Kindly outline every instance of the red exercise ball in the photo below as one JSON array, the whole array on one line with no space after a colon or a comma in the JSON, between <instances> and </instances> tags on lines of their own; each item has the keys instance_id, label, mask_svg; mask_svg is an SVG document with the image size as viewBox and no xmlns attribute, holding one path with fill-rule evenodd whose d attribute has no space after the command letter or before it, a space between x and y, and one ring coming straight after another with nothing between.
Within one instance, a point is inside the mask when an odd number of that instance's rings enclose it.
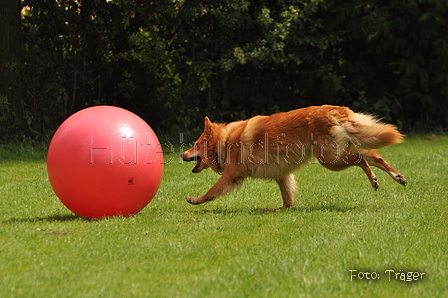
<instances>
[{"instance_id":1,"label":"red exercise ball","mask_svg":"<svg viewBox=\"0 0 448 298\"><path fill-rule=\"evenodd\" d=\"M56 195L66 207L79 216L91 219L113 216L129 216L137 213L149 204L155 195L161 183L164 168L162 148L156 135L147 123L135 114L122 108L110 106L95 106L77 112L64 121L58 129L52 139L48 151L47 164L49 180Z\"/></svg>"}]
</instances>

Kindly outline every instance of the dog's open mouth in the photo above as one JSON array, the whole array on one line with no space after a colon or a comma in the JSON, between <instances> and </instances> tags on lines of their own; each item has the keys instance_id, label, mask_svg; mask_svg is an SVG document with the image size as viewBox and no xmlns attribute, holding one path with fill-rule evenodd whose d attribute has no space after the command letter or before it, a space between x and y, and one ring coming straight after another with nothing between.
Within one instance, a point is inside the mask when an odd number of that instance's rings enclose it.
<instances>
[{"instance_id":1,"label":"dog's open mouth","mask_svg":"<svg viewBox=\"0 0 448 298\"><path fill-rule=\"evenodd\" d=\"M196 164L192 171L194 173L199 173L200 171L199 167L201 162L201 157L197 156L193 156L193 157L186 159L183 160L186 161L196 161Z\"/></svg>"}]
</instances>

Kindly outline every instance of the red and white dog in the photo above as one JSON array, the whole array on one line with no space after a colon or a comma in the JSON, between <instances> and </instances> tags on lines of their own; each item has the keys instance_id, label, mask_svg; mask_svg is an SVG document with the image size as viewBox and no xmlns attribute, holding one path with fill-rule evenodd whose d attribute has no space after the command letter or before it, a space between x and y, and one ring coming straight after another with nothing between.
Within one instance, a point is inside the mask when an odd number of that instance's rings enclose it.
<instances>
[{"instance_id":1,"label":"red and white dog","mask_svg":"<svg viewBox=\"0 0 448 298\"><path fill-rule=\"evenodd\" d=\"M215 185L205 195L198 197L186 197L187 201L192 204L201 204L212 200L241 185L246 177L271 179L276 181L280 188L283 200L283 209L292 206L295 202L296 181L293 172L305 164L314 156L325 167L331 170L339 171L351 166L358 166L363 169L374 189L379 187L378 181L369 164L382 169L401 185L406 186L406 179L377 153L377 148L403 142L404 137L393 125L381 123L372 116L354 112L346 107L325 105L323 106L314 106L266 116L256 116L247 120L228 123L228 124L213 123L205 116L205 130L192 148L182 153L183 161L196 161L193 173L199 173L204 169L209 168L222 175Z\"/></svg>"}]
</instances>

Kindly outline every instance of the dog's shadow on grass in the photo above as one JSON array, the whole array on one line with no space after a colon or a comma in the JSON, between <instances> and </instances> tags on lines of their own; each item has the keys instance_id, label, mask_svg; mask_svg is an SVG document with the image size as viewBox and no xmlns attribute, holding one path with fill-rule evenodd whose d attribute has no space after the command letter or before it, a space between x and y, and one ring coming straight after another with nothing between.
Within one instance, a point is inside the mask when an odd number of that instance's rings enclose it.
<instances>
[{"instance_id":1,"label":"dog's shadow on grass","mask_svg":"<svg viewBox=\"0 0 448 298\"><path fill-rule=\"evenodd\" d=\"M293 207L286 209L271 209L267 208L265 209L261 208L249 209L244 208L234 209L204 209L195 211L198 213L211 213L223 215L227 215L237 213L262 214L276 212L294 212L301 213L324 212L336 212L345 213L357 209L357 206L345 206L333 204L325 205L320 204L315 206L307 207ZM20 218L11 218L3 221L4 224L25 223L48 222L59 222L82 221L95 221L95 219L87 219L74 214L55 214L42 217Z\"/></svg>"},{"instance_id":2,"label":"dog's shadow on grass","mask_svg":"<svg viewBox=\"0 0 448 298\"><path fill-rule=\"evenodd\" d=\"M67 214L63 215L55 214L56 215L51 215L42 217L22 218L11 218L7 220L3 221L3 223L24 223L43 222L58 222L79 221L89 221L89 220L78 216L74 214Z\"/></svg>"},{"instance_id":3,"label":"dog's shadow on grass","mask_svg":"<svg viewBox=\"0 0 448 298\"><path fill-rule=\"evenodd\" d=\"M352 211L358 209L358 206L346 206L334 204L320 204L315 206L301 207L302 206L292 207L287 209L277 208L263 208L247 209L243 208L235 209L204 209L195 211L198 213L211 213L223 215L227 215L235 213L263 214L265 213L286 212L306 213L319 212L335 212L344 213Z\"/></svg>"},{"instance_id":4,"label":"dog's shadow on grass","mask_svg":"<svg viewBox=\"0 0 448 298\"><path fill-rule=\"evenodd\" d=\"M324 212L334 212L345 213L354 210L358 208L357 206L346 206L333 204L327 205L320 205L322 204L314 206L306 207L294 207L290 208L291 212L295 211L300 213L319 212L319 211Z\"/></svg>"},{"instance_id":5,"label":"dog's shadow on grass","mask_svg":"<svg viewBox=\"0 0 448 298\"><path fill-rule=\"evenodd\" d=\"M279 208L275 209L271 209L267 208L268 209L259 208L252 210L251 209L251 213L262 213L267 212L265 213L274 212L291 212L302 213L325 212L335 212L344 213L357 209L357 207L355 206L347 206L332 204L328 205L323 205L309 206L305 207L299 206L291 207L287 209Z\"/></svg>"}]
</instances>

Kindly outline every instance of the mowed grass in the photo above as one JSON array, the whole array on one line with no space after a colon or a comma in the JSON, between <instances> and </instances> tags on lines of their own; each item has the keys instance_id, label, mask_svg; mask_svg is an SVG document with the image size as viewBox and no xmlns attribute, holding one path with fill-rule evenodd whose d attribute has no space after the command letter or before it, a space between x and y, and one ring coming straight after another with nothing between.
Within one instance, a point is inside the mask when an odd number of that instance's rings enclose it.
<instances>
[{"instance_id":1,"label":"mowed grass","mask_svg":"<svg viewBox=\"0 0 448 298\"><path fill-rule=\"evenodd\" d=\"M282 203L277 185L271 181L247 180L240 190L204 205L194 206L185 202L184 196L200 196L220 178L209 170L198 174L191 174L192 163L181 163L176 152L168 156L163 182L153 201L136 216L88 220L78 217L65 208L54 194L48 181L44 150L1 148L0 154L0 297L385 297L448 297L448 139L427 140L421 137L414 137L401 144L380 149L382 156L408 178L408 187L402 187L383 172L374 168L380 183L379 191L374 191L362 170L354 167L342 172L330 172L314 162L296 173L299 189L297 206L288 210L273 212L257 211L259 207L279 207ZM400 281L400 273L409 272L424 273L418 281ZM380 279L368 280L358 272L375 272Z\"/></svg>"}]
</instances>

